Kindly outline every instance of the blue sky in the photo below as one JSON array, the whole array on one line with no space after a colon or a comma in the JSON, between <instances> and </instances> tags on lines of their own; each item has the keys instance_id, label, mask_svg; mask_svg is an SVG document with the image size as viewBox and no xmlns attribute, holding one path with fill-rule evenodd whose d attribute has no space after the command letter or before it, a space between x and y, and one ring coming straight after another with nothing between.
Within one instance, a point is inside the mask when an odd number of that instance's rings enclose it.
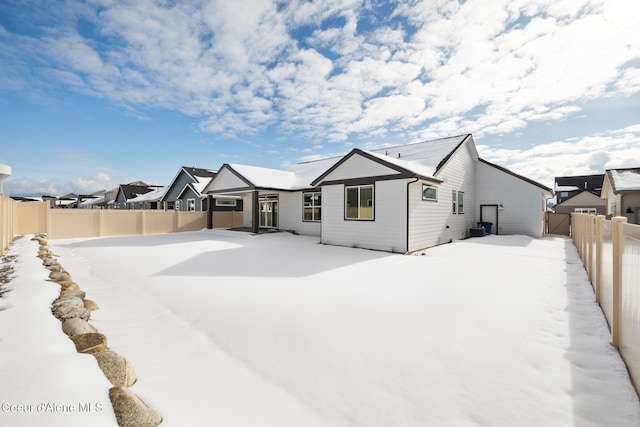
<instances>
[{"instance_id":1,"label":"blue sky","mask_svg":"<svg viewBox=\"0 0 640 427\"><path fill-rule=\"evenodd\" d=\"M120 1L100 0L74 1L4 0L0 7L0 162L13 168L13 175L5 181L4 193L37 195L92 192L136 180L167 185L182 165L216 169L226 162L280 168L305 160L347 153L352 147L369 148L472 133L482 157L551 186L554 176L600 173L606 168L640 167L640 2L629 0L432 0L220 1L142 0Z\"/></svg>"}]
</instances>

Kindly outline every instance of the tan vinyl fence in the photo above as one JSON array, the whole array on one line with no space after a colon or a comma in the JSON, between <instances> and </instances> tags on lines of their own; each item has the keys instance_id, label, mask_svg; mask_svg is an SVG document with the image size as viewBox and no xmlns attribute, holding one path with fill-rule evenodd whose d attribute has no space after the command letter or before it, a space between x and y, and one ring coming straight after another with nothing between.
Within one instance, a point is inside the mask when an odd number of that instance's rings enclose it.
<instances>
[{"instance_id":1,"label":"tan vinyl fence","mask_svg":"<svg viewBox=\"0 0 640 427\"><path fill-rule=\"evenodd\" d=\"M47 202L18 203L8 198L2 197L0 201L2 233L2 250L4 250L15 236L25 234L46 233L50 239L154 234L199 230L207 227L207 212L187 212L144 210L105 210L83 209L51 209ZM213 226L217 228L242 227L242 212L213 212Z\"/></svg>"},{"instance_id":2,"label":"tan vinyl fence","mask_svg":"<svg viewBox=\"0 0 640 427\"><path fill-rule=\"evenodd\" d=\"M4 254L4 252L12 241L14 237L18 234L15 229L15 208L17 203L12 199L0 194L0 256Z\"/></svg>"},{"instance_id":3,"label":"tan vinyl fence","mask_svg":"<svg viewBox=\"0 0 640 427\"><path fill-rule=\"evenodd\" d=\"M607 221L603 215L572 214L572 237L584 264L594 289L596 300L600 305L609 325L612 336L612 344L618 348L622 357L626 364L637 392L640 394L640 225L627 224L627 217L616 217Z\"/></svg>"}]
</instances>

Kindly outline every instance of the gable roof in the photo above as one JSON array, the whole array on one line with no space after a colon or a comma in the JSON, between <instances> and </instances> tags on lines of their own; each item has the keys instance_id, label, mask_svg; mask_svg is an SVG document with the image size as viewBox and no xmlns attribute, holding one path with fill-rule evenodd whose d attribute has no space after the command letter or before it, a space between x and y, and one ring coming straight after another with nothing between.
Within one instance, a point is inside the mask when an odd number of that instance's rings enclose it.
<instances>
[{"instance_id":1,"label":"gable roof","mask_svg":"<svg viewBox=\"0 0 640 427\"><path fill-rule=\"evenodd\" d=\"M197 178L211 178L216 175L216 171L206 169L191 167L182 166L181 169L191 176L193 178L197 180L199 179Z\"/></svg>"},{"instance_id":2,"label":"gable roof","mask_svg":"<svg viewBox=\"0 0 640 427\"><path fill-rule=\"evenodd\" d=\"M130 201L130 199L133 199L141 195L148 193L162 187L160 186L137 185L129 184L121 184L119 188L118 193L122 192L124 196L126 201Z\"/></svg>"},{"instance_id":3,"label":"gable roof","mask_svg":"<svg viewBox=\"0 0 640 427\"><path fill-rule=\"evenodd\" d=\"M256 189L274 190L293 191L307 189L311 187L311 181L319 174L340 160L341 157L333 157L294 165L287 170L282 170L238 164L225 164L221 167L216 176L223 176L219 173L224 169L228 170L246 184L245 190ZM211 184L215 180L215 176L211 181L202 191L207 193Z\"/></svg>"},{"instance_id":4,"label":"gable roof","mask_svg":"<svg viewBox=\"0 0 640 427\"><path fill-rule=\"evenodd\" d=\"M355 156L360 156L398 172L398 178L402 178L415 177L440 183L441 181L432 176L433 167L426 166L414 161L405 160L401 158L395 158L371 151L366 151L358 149L354 149L318 177L311 182L312 186L321 185L326 177Z\"/></svg>"},{"instance_id":5,"label":"gable roof","mask_svg":"<svg viewBox=\"0 0 640 427\"><path fill-rule=\"evenodd\" d=\"M554 187L555 191L578 191L580 190L601 191L604 179L604 174L597 174L595 175L583 175L571 176L555 177Z\"/></svg>"},{"instance_id":6,"label":"gable roof","mask_svg":"<svg viewBox=\"0 0 640 427\"><path fill-rule=\"evenodd\" d=\"M604 200L597 194L591 191L587 190L582 190L576 194L555 205L556 207L566 205L573 206L572 203L576 203L576 201L580 200L580 204L586 202L586 199L592 199L594 205L600 205L604 206L605 204Z\"/></svg>"},{"instance_id":7,"label":"gable roof","mask_svg":"<svg viewBox=\"0 0 640 427\"><path fill-rule=\"evenodd\" d=\"M163 197L168 188L169 187L159 187L155 188L150 188L150 191L139 195L130 199L127 199L127 203L132 203L158 201Z\"/></svg>"},{"instance_id":8,"label":"gable roof","mask_svg":"<svg viewBox=\"0 0 640 427\"><path fill-rule=\"evenodd\" d=\"M515 173L504 167L494 164L483 159L479 158L478 160L483 163L515 177L535 186L552 194L553 194L553 190L535 181L521 175Z\"/></svg>"},{"instance_id":9,"label":"gable roof","mask_svg":"<svg viewBox=\"0 0 640 427\"><path fill-rule=\"evenodd\" d=\"M621 169L610 169L605 171L608 178L614 194L623 191L640 191L640 168L625 168Z\"/></svg>"}]
</instances>

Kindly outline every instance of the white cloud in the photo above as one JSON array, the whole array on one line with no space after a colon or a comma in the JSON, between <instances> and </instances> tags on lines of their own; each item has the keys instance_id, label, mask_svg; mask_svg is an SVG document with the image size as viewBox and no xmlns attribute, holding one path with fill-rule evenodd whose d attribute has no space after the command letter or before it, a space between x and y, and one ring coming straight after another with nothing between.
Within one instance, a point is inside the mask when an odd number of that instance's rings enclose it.
<instances>
[{"instance_id":1,"label":"white cloud","mask_svg":"<svg viewBox=\"0 0 640 427\"><path fill-rule=\"evenodd\" d=\"M57 180L36 180L23 176L8 178L4 184L4 192L8 195L36 196L49 195L59 196L70 193L81 194L91 194L98 191L116 188L121 184L131 181L125 176L114 177L102 172L98 172L88 176L82 176L68 180L59 179Z\"/></svg>"},{"instance_id":2,"label":"white cloud","mask_svg":"<svg viewBox=\"0 0 640 427\"><path fill-rule=\"evenodd\" d=\"M552 188L554 177L561 176L596 174L603 174L605 169L629 167L640 167L640 124L620 129L616 129L579 138L573 138L541 144L526 150L495 148L483 145L479 139L477 148L481 157L535 180Z\"/></svg>"},{"instance_id":3,"label":"white cloud","mask_svg":"<svg viewBox=\"0 0 640 427\"><path fill-rule=\"evenodd\" d=\"M53 13L55 18L33 35L15 34L6 28L0 29L0 57L6 65L0 75L13 86L23 88L33 78L109 100L128 108L178 110L199 120L201 129L225 135L251 135L275 123L281 131L312 140L342 141L392 132L441 136L473 131L477 135L506 134L523 129L532 121L557 121L578 113L586 100L631 95L640 91L640 71L629 63L640 56L640 40L637 36L640 2L593 0L438 0L410 0L380 4L357 0L295 1L286 3L254 0L239 2L212 0L160 2L144 0L58 5L41 4L42 14ZM78 31L80 19L92 26L94 37Z\"/></svg>"}]
</instances>

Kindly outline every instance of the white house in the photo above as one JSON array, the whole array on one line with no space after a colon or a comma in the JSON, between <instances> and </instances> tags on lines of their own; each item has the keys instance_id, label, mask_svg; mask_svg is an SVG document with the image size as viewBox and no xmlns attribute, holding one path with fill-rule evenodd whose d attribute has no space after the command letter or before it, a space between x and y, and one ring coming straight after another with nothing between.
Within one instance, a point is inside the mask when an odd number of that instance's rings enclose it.
<instances>
[{"instance_id":1,"label":"white house","mask_svg":"<svg viewBox=\"0 0 640 427\"><path fill-rule=\"evenodd\" d=\"M343 157L300 164L287 171L283 171L240 165L223 165L204 191L210 194L241 194L252 209L245 209L245 225L256 231L265 226L319 236L322 243L405 253L466 237L479 221L491 223L493 232L501 234L524 234L539 237L543 234L546 199L552 195L551 189L479 158L471 134L437 140L367 151L355 149Z\"/></svg>"}]
</instances>

